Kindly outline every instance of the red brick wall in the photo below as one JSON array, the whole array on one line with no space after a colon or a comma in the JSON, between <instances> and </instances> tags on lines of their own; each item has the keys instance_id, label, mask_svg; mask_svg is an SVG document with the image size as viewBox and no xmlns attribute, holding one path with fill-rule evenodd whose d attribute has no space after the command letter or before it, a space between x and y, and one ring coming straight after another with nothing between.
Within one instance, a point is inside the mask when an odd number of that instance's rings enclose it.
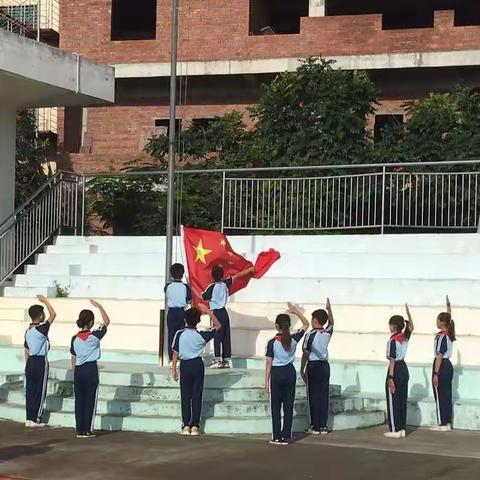
<instances>
[{"instance_id":1,"label":"red brick wall","mask_svg":"<svg viewBox=\"0 0 480 480\"><path fill-rule=\"evenodd\" d=\"M435 28L398 30L381 30L381 15L367 15L301 18L301 34L293 35L261 36L248 36L249 0L188 0L180 3L179 59L184 60L215 60L284 57L303 57L313 55L340 55L449 50L478 49L480 44L480 26L454 27L454 11L438 11L435 16ZM60 47L67 50L74 51L100 61L110 63L160 62L169 61L170 29L170 0L158 0L157 35L156 40L138 41L110 41L111 0L63 0L61 4L61 34Z\"/></svg>"},{"instance_id":2,"label":"red brick wall","mask_svg":"<svg viewBox=\"0 0 480 480\"><path fill-rule=\"evenodd\" d=\"M80 154L70 154L65 167L70 167L79 172L106 170L111 167L120 168L128 161L143 156L143 147L146 141L156 132L154 119L159 118L168 118L169 110L167 106L112 106L110 107L92 107L88 109L87 133L90 139L91 145L88 153ZM209 118L226 114L234 110L246 112L248 105L189 105L177 107L177 117L182 119L184 127L188 125L193 118ZM248 125L248 115L246 114L245 119Z\"/></svg>"}]
</instances>

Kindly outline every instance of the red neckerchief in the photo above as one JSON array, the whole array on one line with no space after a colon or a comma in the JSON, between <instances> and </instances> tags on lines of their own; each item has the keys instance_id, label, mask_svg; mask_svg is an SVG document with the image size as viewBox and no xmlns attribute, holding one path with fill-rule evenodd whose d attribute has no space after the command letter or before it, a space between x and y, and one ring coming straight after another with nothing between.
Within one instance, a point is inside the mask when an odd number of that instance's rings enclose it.
<instances>
[{"instance_id":1,"label":"red neckerchief","mask_svg":"<svg viewBox=\"0 0 480 480\"><path fill-rule=\"evenodd\" d=\"M436 334L436 336L437 338L441 336L442 335L450 336L449 335L448 329L442 329L441 331Z\"/></svg>"},{"instance_id":2,"label":"red neckerchief","mask_svg":"<svg viewBox=\"0 0 480 480\"><path fill-rule=\"evenodd\" d=\"M91 331L89 330L87 331L81 331L77 334L77 338L78 338L83 341L86 341L89 337L91 335Z\"/></svg>"},{"instance_id":3,"label":"red neckerchief","mask_svg":"<svg viewBox=\"0 0 480 480\"><path fill-rule=\"evenodd\" d=\"M400 343L403 343L406 339L404 334L402 333L398 333L396 334L391 336L391 339L396 341Z\"/></svg>"},{"instance_id":4,"label":"red neckerchief","mask_svg":"<svg viewBox=\"0 0 480 480\"><path fill-rule=\"evenodd\" d=\"M277 334L274 339L277 341L281 341L283 337L282 334Z\"/></svg>"},{"instance_id":5,"label":"red neckerchief","mask_svg":"<svg viewBox=\"0 0 480 480\"><path fill-rule=\"evenodd\" d=\"M317 331L322 334L328 331L327 330L328 326L327 328L319 327L320 328L316 328L312 330Z\"/></svg>"}]
</instances>

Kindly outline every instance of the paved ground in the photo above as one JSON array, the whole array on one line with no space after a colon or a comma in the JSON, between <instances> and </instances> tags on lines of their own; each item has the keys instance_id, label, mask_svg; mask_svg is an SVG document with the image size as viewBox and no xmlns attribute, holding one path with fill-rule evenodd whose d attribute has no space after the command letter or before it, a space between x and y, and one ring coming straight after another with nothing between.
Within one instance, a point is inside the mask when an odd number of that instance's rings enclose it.
<instances>
[{"instance_id":1,"label":"paved ground","mask_svg":"<svg viewBox=\"0 0 480 480\"><path fill-rule=\"evenodd\" d=\"M380 478L417 480L474 480L480 478L480 433L456 432L449 434L437 434L424 430L413 431L406 440L388 441L382 437L383 428L333 433L327 437L299 437L295 444L285 447L270 446L263 437L247 438L206 436L199 438L187 438L176 435L145 434L124 432L106 433L92 440L76 440L71 430L50 428L40 431L26 430L20 425L0 420L0 475L23 478L52 480L61 479L117 480L124 479L139 480L148 479L171 480L183 479L206 480L274 480L332 479L339 480L375 480Z\"/></svg>"}]
</instances>

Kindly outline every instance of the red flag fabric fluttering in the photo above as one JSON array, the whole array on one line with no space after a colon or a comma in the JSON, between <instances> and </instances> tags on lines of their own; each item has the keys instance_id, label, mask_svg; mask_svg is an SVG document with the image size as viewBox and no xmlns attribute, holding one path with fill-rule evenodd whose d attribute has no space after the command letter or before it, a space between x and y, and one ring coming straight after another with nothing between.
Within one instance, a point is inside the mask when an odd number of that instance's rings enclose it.
<instances>
[{"instance_id":1,"label":"red flag fabric fluttering","mask_svg":"<svg viewBox=\"0 0 480 480\"><path fill-rule=\"evenodd\" d=\"M258 279L264 276L269 269L280 257L280 253L272 249L259 254L254 265L248 260L233 250L225 234L218 232L186 227L182 227L183 233L183 239L190 284L198 291L204 291L212 282L211 271L213 266L220 265L224 268L225 279L253 266L256 268L253 278ZM251 277L247 276L236 280L228 292L232 294L247 286Z\"/></svg>"}]
</instances>

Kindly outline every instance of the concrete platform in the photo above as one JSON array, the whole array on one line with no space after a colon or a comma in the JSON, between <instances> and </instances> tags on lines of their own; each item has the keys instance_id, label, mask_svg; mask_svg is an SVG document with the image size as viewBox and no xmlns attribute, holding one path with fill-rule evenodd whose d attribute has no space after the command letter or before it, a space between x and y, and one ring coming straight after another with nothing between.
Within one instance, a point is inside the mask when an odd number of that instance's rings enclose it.
<instances>
[{"instance_id":1,"label":"concrete platform","mask_svg":"<svg viewBox=\"0 0 480 480\"><path fill-rule=\"evenodd\" d=\"M382 478L397 480L424 480L428 479L449 480L472 480L480 477L480 434L469 432L453 432L447 435L438 434L424 430L410 430L406 440L393 441L383 438L384 427L355 431L335 432L326 437L299 436L294 444L279 450L267 443L267 436L230 437L206 436L198 438L187 438L176 435L148 434L125 432L107 433L87 442L75 439L72 429L47 429L39 431L26 430L23 426L9 422L0 422L0 474L40 480L123 480L160 478L164 480L183 480L187 474L198 480L211 480L227 476L232 480L251 478L285 480L289 479L334 478L341 480L364 480Z\"/></svg>"}]
</instances>

